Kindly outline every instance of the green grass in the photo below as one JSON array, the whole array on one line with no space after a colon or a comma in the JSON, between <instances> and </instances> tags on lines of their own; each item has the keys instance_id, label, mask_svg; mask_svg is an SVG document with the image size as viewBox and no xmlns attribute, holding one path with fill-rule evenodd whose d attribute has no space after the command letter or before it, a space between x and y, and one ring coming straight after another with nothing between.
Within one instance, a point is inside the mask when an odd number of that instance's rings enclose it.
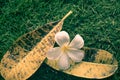
<instances>
[{"instance_id":1,"label":"green grass","mask_svg":"<svg viewBox=\"0 0 120 80\"><path fill-rule=\"evenodd\" d=\"M63 26L63 30L67 31L70 35L71 39L72 38L77 34L78 34L82 35L85 41L85 46L95 48L103 49L108 51L112 53L118 61L119 63L119 67L120 67L120 1L118 0L0 0L0 59L2 58L5 53L16 39L22 35L40 26L49 22L56 21L62 18L69 10L73 10L73 14L68 18L66 20ZM72 76L67 75L57 71L53 70L44 64L43 63L40 70L37 75L39 76L39 80L87 80L83 78L79 78ZM120 68L119 68L115 74L112 76L108 78L104 79L105 80L120 80ZM38 80L34 78L36 77L32 77L31 80ZM4 80L1 76L0 80Z\"/></svg>"}]
</instances>

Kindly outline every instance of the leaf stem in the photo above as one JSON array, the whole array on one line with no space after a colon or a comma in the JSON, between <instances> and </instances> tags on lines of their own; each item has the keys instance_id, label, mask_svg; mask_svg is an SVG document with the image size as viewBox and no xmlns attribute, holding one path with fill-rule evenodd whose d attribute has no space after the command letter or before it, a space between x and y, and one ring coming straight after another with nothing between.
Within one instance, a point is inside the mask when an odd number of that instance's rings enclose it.
<instances>
[{"instance_id":1,"label":"leaf stem","mask_svg":"<svg viewBox=\"0 0 120 80\"><path fill-rule=\"evenodd\" d=\"M72 11L71 10L60 20L63 21L71 14L72 14Z\"/></svg>"}]
</instances>

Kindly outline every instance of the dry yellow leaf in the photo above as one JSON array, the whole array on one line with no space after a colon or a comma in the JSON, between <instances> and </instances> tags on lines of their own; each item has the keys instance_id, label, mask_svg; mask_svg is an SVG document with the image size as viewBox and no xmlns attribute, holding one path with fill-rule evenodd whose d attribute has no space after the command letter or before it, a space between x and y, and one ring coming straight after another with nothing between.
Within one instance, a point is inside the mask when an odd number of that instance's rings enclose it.
<instances>
[{"instance_id":1,"label":"dry yellow leaf","mask_svg":"<svg viewBox=\"0 0 120 80\"><path fill-rule=\"evenodd\" d=\"M6 53L2 59L1 61L0 68L1 74L5 79L6 80L25 80L31 76L40 66L42 62L43 62L46 57L46 53L49 49L53 47L54 43L54 38L55 34L61 30L62 28L62 27L64 20L72 13L71 11L59 21L52 23L50 23L39 28L24 35L19 38L10 48Z\"/></svg>"},{"instance_id":2,"label":"dry yellow leaf","mask_svg":"<svg viewBox=\"0 0 120 80\"><path fill-rule=\"evenodd\" d=\"M113 55L108 52L104 50L96 49L88 48L84 48L85 54L85 56L82 62L73 64L71 66L68 70L62 71L63 72L67 74L68 74L79 77L87 78L96 79L100 79L108 77L115 73L115 71L116 71L118 67L118 63L116 59L113 56ZM46 64L47 64L54 69L59 70L57 63L57 61L53 60L47 60L46 58L46 62L45 60Z\"/></svg>"}]
</instances>

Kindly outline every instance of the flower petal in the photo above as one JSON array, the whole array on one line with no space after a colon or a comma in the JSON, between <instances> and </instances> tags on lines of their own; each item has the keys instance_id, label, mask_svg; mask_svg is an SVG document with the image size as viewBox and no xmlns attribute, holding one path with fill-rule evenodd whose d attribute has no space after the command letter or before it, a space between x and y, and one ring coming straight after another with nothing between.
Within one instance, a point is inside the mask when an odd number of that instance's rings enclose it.
<instances>
[{"instance_id":1,"label":"flower petal","mask_svg":"<svg viewBox=\"0 0 120 80\"><path fill-rule=\"evenodd\" d=\"M58 65L61 70L65 70L69 68L70 66L69 58L68 55L63 53L59 59L58 61Z\"/></svg>"},{"instance_id":2,"label":"flower petal","mask_svg":"<svg viewBox=\"0 0 120 80\"><path fill-rule=\"evenodd\" d=\"M70 39L68 33L64 31L60 31L62 32L58 32L55 36L55 40L59 46L63 46L62 45L67 43L67 45L70 41Z\"/></svg>"},{"instance_id":3,"label":"flower petal","mask_svg":"<svg viewBox=\"0 0 120 80\"><path fill-rule=\"evenodd\" d=\"M56 47L51 49L47 52L47 55L46 55L48 59L54 60L59 58L61 53L60 47Z\"/></svg>"},{"instance_id":4,"label":"flower petal","mask_svg":"<svg viewBox=\"0 0 120 80\"><path fill-rule=\"evenodd\" d=\"M69 46L73 48L77 48L78 49L83 47L84 45L84 41L82 37L78 34L77 34L73 40L71 42Z\"/></svg>"},{"instance_id":5,"label":"flower petal","mask_svg":"<svg viewBox=\"0 0 120 80\"><path fill-rule=\"evenodd\" d=\"M68 56L75 62L79 62L83 59L84 55L84 51L75 49L73 51L72 49L68 51Z\"/></svg>"}]
</instances>

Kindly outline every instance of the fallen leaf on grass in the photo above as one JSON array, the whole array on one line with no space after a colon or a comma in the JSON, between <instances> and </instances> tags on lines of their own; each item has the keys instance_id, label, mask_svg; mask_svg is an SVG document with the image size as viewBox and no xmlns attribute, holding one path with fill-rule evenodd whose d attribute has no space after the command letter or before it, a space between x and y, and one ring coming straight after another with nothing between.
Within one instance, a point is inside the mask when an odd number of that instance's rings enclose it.
<instances>
[{"instance_id":1,"label":"fallen leaf on grass","mask_svg":"<svg viewBox=\"0 0 120 80\"><path fill-rule=\"evenodd\" d=\"M87 78L96 79L100 79L108 77L114 74L115 72L118 68L118 63L116 59L114 58L112 54L107 51L99 49L87 48L82 49L85 51L85 55L84 60L78 63L72 64L70 68L64 71L61 71L67 74L79 77ZM57 64L57 61L53 60L47 60L46 58L45 63L51 67L56 70L59 70L59 68Z\"/></svg>"},{"instance_id":2,"label":"fallen leaf on grass","mask_svg":"<svg viewBox=\"0 0 120 80\"><path fill-rule=\"evenodd\" d=\"M62 27L64 20L72 13L71 11L66 15L61 19L62 20L56 22L50 23L41 27L26 34L20 37L10 48L6 53L2 59L1 62L0 68L1 70L0 69L1 74L5 79L6 80L25 80L31 76L40 66L46 57L46 53L49 49L53 47L54 43L54 38L55 34L61 30L62 28Z\"/></svg>"}]
</instances>

